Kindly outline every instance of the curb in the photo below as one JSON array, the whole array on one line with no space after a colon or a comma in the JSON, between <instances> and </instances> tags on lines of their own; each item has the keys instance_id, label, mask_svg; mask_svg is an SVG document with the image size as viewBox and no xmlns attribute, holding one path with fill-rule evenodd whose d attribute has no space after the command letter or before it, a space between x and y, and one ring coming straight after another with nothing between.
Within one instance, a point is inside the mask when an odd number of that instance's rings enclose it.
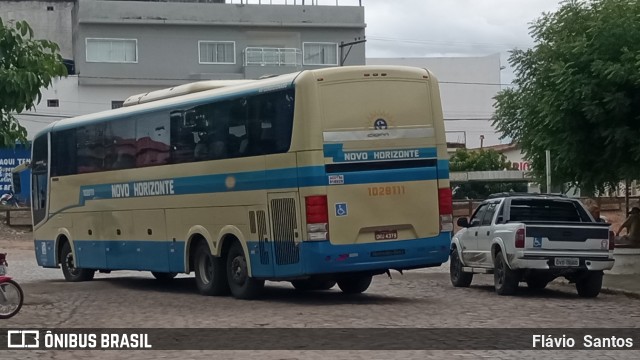
<instances>
[{"instance_id":1,"label":"curb","mask_svg":"<svg viewBox=\"0 0 640 360\"><path fill-rule=\"evenodd\" d=\"M604 287L601 289L601 293L616 295L624 295L628 297L636 299L640 299L640 292L636 292L623 289L613 288L608 287Z\"/></svg>"},{"instance_id":2,"label":"curb","mask_svg":"<svg viewBox=\"0 0 640 360\"><path fill-rule=\"evenodd\" d=\"M640 299L640 292L617 288L602 286L601 293L613 295L624 295L628 297L636 299ZM575 287L574 284L570 284L566 279L557 279L551 282L566 287Z\"/></svg>"}]
</instances>

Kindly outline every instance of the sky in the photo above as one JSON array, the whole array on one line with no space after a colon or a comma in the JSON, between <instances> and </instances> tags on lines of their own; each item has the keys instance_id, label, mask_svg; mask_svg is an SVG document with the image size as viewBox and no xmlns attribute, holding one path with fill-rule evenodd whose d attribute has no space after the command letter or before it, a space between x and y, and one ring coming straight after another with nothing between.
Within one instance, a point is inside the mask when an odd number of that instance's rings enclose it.
<instances>
[{"instance_id":1,"label":"sky","mask_svg":"<svg viewBox=\"0 0 640 360\"><path fill-rule=\"evenodd\" d=\"M559 6L559 0L361 0L365 7L366 37L366 54L367 58L481 56L499 53L503 69L500 73L500 84L510 84L514 78L513 71L508 63L509 51L515 48L525 49L533 46L533 40L529 34L530 23L546 12L555 11ZM449 121L444 122L447 133L447 141L464 142L468 148L479 148L482 143L487 146L510 142L510 138L501 138L501 134L495 133L490 120L466 121ZM341 5L352 1L357 5L359 0L338 0ZM491 117L483 113L478 117Z\"/></svg>"},{"instance_id":2,"label":"sky","mask_svg":"<svg viewBox=\"0 0 640 360\"><path fill-rule=\"evenodd\" d=\"M367 57L420 57L485 55L501 52L502 64L508 68L503 73L502 83L510 83L513 76L508 66L508 51L514 48L530 48L533 44L528 28L531 22L545 12L556 10L559 6L559 0L366 0L361 0L365 8L366 36L367 40L366 49ZM340 4L347 4L350 0L340 0Z\"/></svg>"}]
</instances>

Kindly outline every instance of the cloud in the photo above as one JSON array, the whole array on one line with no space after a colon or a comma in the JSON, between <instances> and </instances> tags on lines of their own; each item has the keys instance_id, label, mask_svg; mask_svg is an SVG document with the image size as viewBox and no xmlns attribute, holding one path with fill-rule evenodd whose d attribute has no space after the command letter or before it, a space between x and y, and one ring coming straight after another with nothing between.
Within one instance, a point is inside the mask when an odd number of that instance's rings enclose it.
<instances>
[{"instance_id":1,"label":"cloud","mask_svg":"<svg viewBox=\"0 0 640 360\"><path fill-rule=\"evenodd\" d=\"M401 0L397 1L377 0L364 0L368 57L410 57L468 55L479 55L499 52L504 53L516 47L525 48L534 44L528 33L529 23L540 16L542 12L555 10L558 6L558 0Z\"/></svg>"}]
</instances>

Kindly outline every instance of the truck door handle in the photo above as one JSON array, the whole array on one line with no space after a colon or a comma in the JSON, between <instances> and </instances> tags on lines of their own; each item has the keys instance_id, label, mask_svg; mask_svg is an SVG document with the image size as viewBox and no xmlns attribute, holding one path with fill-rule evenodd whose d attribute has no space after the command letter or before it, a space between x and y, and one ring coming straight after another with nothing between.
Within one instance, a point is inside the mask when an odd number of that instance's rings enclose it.
<instances>
[{"instance_id":1,"label":"truck door handle","mask_svg":"<svg viewBox=\"0 0 640 360\"><path fill-rule=\"evenodd\" d=\"M476 230L475 235L476 236L478 236L478 232Z\"/></svg>"},{"instance_id":2,"label":"truck door handle","mask_svg":"<svg viewBox=\"0 0 640 360\"><path fill-rule=\"evenodd\" d=\"M487 231L486 235L489 236L490 235L490 231Z\"/></svg>"}]
</instances>

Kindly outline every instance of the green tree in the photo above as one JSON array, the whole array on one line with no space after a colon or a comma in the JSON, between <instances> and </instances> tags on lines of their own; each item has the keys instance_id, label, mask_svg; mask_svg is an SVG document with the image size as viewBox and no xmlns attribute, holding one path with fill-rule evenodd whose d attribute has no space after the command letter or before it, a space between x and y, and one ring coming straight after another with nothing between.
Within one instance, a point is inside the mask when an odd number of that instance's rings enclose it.
<instances>
[{"instance_id":1,"label":"green tree","mask_svg":"<svg viewBox=\"0 0 640 360\"><path fill-rule=\"evenodd\" d=\"M496 97L496 112L493 125L507 136L519 143L527 160L532 164L532 174L544 184L545 164L545 150L551 150L552 180L553 184L572 183L587 191L600 190L623 179L640 178L640 56L640 2L636 0L602 0L580 1L564 1L556 12L545 13L531 24L530 31L536 46L527 50L513 50L508 61L515 70L515 87L503 90Z\"/></svg>"},{"instance_id":2,"label":"green tree","mask_svg":"<svg viewBox=\"0 0 640 360\"><path fill-rule=\"evenodd\" d=\"M477 151L471 151L464 149L458 149L450 159L450 171L454 172L471 171L490 171L509 170L513 168L512 164L508 161L505 155L491 149L487 150L481 149ZM453 195L454 199L482 199L493 193L513 191L520 192L526 192L527 188L527 183L480 182L467 182L465 183L453 183L454 194Z\"/></svg>"},{"instance_id":3,"label":"green tree","mask_svg":"<svg viewBox=\"0 0 640 360\"><path fill-rule=\"evenodd\" d=\"M41 100L41 89L49 86L54 78L68 75L62 60L58 45L48 40L33 40L33 31L26 21L11 21L4 23L0 17L0 146L13 146L18 141L26 143L26 130L13 115L32 108Z\"/></svg>"}]
</instances>

